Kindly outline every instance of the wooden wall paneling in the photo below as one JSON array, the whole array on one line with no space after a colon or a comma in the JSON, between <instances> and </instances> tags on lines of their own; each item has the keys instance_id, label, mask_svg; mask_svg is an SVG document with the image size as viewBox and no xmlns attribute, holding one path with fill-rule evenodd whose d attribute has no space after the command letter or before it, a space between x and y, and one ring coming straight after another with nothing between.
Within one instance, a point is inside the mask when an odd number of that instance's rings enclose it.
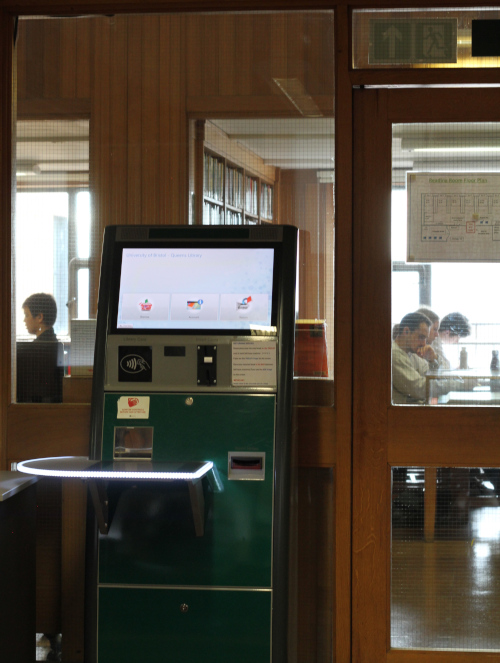
<instances>
[{"instance_id":1,"label":"wooden wall paneling","mask_svg":"<svg viewBox=\"0 0 500 663\"><path fill-rule=\"evenodd\" d=\"M13 119L13 65L15 61L13 57L13 19L0 13L0 62L5 64L0 73L0 168L1 187L0 200L1 209L0 240L0 271L1 283L7 286L0 289L0 310L1 314L0 333L0 469L7 469L6 460L6 444L8 432L7 417L8 404L11 396L11 330L10 325L12 301L10 287L11 265L11 215L14 203L14 175L12 147Z\"/></svg>"},{"instance_id":2,"label":"wooden wall paneling","mask_svg":"<svg viewBox=\"0 0 500 663\"><path fill-rule=\"evenodd\" d=\"M136 223L159 223L159 185L158 181L159 169L159 98L160 86L159 75L160 71L159 56L159 16L145 16L141 19L143 24L143 53L141 78L142 82L142 139L141 143L142 157L142 168L140 172L135 174L142 180L141 193L142 203L140 215L137 219ZM129 167L135 171L133 161Z\"/></svg>"},{"instance_id":3,"label":"wooden wall paneling","mask_svg":"<svg viewBox=\"0 0 500 663\"><path fill-rule=\"evenodd\" d=\"M109 146L109 121L108 116L109 108L106 104L108 98L110 82L109 69L109 46L110 38L108 22L103 19L95 20L95 61L96 65L93 74L94 83L91 98L90 164L89 162L94 222L96 230L96 235L99 239L99 250L105 224L109 224L109 205L108 198L110 187L108 160Z\"/></svg>"},{"instance_id":4,"label":"wooden wall paneling","mask_svg":"<svg viewBox=\"0 0 500 663\"><path fill-rule=\"evenodd\" d=\"M17 94L18 98L26 98L26 37L25 35L27 24L26 20L19 19L18 23L16 45L15 43L16 77Z\"/></svg>"},{"instance_id":5,"label":"wooden wall paneling","mask_svg":"<svg viewBox=\"0 0 500 663\"><path fill-rule=\"evenodd\" d=\"M305 22L304 13L300 12L296 13L292 12L287 14L287 46L286 50L287 56L287 71L286 78L291 79L298 79L301 84L305 87L306 80L305 79L307 51L304 36Z\"/></svg>"},{"instance_id":6,"label":"wooden wall paneling","mask_svg":"<svg viewBox=\"0 0 500 663\"><path fill-rule=\"evenodd\" d=\"M328 661L333 659L333 636L331 626L331 617L334 592L334 564L333 549L334 527L333 496L333 469L300 468L298 472L298 511L297 524L299 545L298 550L297 570L298 582L297 661Z\"/></svg>"},{"instance_id":7,"label":"wooden wall paneling","mask_svg":"<svg viewBox=\"0 0 500 663\"><path fill-rule=\"evenodd\" d=\"M324 297L322 304L324 311L321 317L327 320L326 336L327 340L328 364L330 374L332 374L334 358L334 310L335 294L334 271L335 241L335 222L334 213L335 209L334 194L334 188L332 184L323 184L319 185L322 198L322 206L324 218L322 229L324 237L323 265L324 275Z\"/></svg>"},{"instance_id":8,"label":"wooden wall paneling","mask_svg":"<svg viewBox=\"0 0 500 663\"><path fill-rule=\"evenodd\" d=\"M202 93L205 96L219 96L219 73L221 65L225 65L219 61L219 50L221 42L227 37L221 30L221 16L217 14L208 14L203 17L202 31L201 35L203 52L202 62L203 70Z\"/></svg>"},{"instance_id":9,"label":"wooden wall paneling","mask_svg":"<svg viewBox=\"0 0 500 663\"><path fill-rule=\"evenodd\" d=\"M204 159L205 120L196 120L194 123L194 146L193 150L194 168L194 177L193 177L195 197L194 204L194 220L196 224L202 225L203 221L203 197Z\"/></svg>"},{"instance_id":10,"label":"wooden wall paneling","mask_svg":"<svg viewBox=\"0 0 500 663\"><path fill-rule=\"evenodd\" d=\"M202 36L205 17L199 14L190 14L186 19L186 77L187 97L199 97L203 96L203 87L204 69L203 64L205 47Z\"/></svg>"},{"instance_id":11,"label":"wooden wall paneling","mask_svg":"<svg viewBox=\"0 0 500 663\"><path fill-rule=\"evenodd\" d=\"M61 49L61 22L57 20L44 20L43 31L44 46L43 97L49 99L62 97L61 91L62 83L61 59L64 55Z\"/></svg>"},{"instance_id":12,"label":"wooden wall paneling","mask_svg":"<svg viewBox=\"0 0 500 663\"><path fill-rule=\"evenodd\" d=\"M251 50L252 62L252 66L250 71L251 81L251 94L259 96L265 96L270 94L271 90L274 85L271 79L272 64L271 55L272 51L271 46L271 27L275 18L275 14L255 14L252 18L252 24L254 39Z\"/></svg>"},{"instance_id":13,"label":"wooden wall paneling","mask_svg":"<svg viewBox=\"0 0 500 663\"><path fill-rule=\"evenodd\" d=\"M87 482L70 480L62 480L62 496L61 571L61 583L63 591L61 597L61 609L62 655L63 659L72 663L81 663L84 659L84 610L85 588L85 557L86 513Z\"/></svg>"},{"instance_id":14,"label":"wooden wall paneling","mask_svg":"<svg viewBox=\"0 0 500 663\"><path fill-rule=\"evenodd\" d=\"M390 260L390 245L381 229L390 217L391 164L390 157L383 162L383 155L390 155L391 132L387 127L387 96L383 89L367 96L361 89L354 96L354 238L354 319L364 323L354 326L354 357L353 374L355 399L353 403L353 500L352 561L354 570L352 594L353 608L353 659L359 663L371 663L384 660L387 648L388 599L386 566L390 547L390 501L386 447L387 407L380 407L381 402L390 403L390 362L386 360L390 355L390 307L390 275L385 272ZM373 131L373 118L381 118L377 126L386 129ZM385 186L380 186L381 172L386 179Z\"/></svg>"},{"instance_id":15,"label":"wooden wall paneling","mask_svg":"<svg viewBox=\"0 0 500 663\"><path fill-rule=\"evenodd\" d=\"M218 91L221 96L229 96L233 94L237 86L238 77L241 76L240 64L235 57L236 49L236 43L239 37L236 31L237 15L230 13L228 14L222 14L219 19L220 29L220 39L218 49L219 60L218 64L219 76L219 82Z\"/></svg>"},{"instance_id":16,"label":"wooden wall paneling","mask_svg":"<svg viewBox=\"0 0 500 663\"><path fill-rule=\"evenodd\" d=\"M105 102L109 102L109 116L106 120L109 125L110 144L108 153L109 163L105 165L109 170L109 179L110 185L108 218L104 220L104 225L113 224L123 224L127 222L128 186L128 177L130 165L128 158L127 136L128 122L128 98L127 94L128 86L127 56L128 46L128 19L123 17L116 17L109 25L110 40L109 83L110 90Z\"/></svg>"},{"instance_id":17,"label":"wooden wall paneling","mask_svg":"<svg viewBox=\"0 0 500 663\"><path fill-rule=\"evenodd\" d=\"M76 60L75 64L76 70L76 94L78 98L90 99L91 93L91 87L93 79L93 74L95 66L94 58L95 36L95 19L86 17L76 20L76 35L75 39L76 45Z\"/></svg>"},{"instance_id":18,"label":"wooden wall paneling","mask_svg":"<svg viewBox=\"0 0 500 663\"><path fill-rule=\"evenodd\" d=\"M90 37L89 42L92 46L90 59L87 59L88 66L91 70L92 89L89 95L90 99L89 154L89 183L91 211L93 222L93 229L90 248L92 257L100 259L104 226L103 215L101 211L101 197L99 184L102 170L102 157L103 147L101 143L101 121L100 117L101 111L99 96L94 92L99 88L102 69L95 64L99 61L100 48L98 41L102 28L98 19L92 19L90 26ZM90 276L90 282L95 285L91 292L90 310L97 314L98 287L100 271L99 259L97 260Z\"/></svg>"},{"instance_id":19,"label":"wooden wall paneling","mask_svg":"<svg viewBox=\"0 0 500 663\"><path fill-rule=\"evenodd\" d=\"M269 31L270 55L270 73L271 83L269 93L276 95L282 94L276 84L274 84L274 78L286 78L287 57L286 53L287 37L287 17L285 13L276 13L272 18Z\"/></svg>"},{"instance_id":20,"label":"wooden wall paneling","mask_svg":"<svg viewBox=\"0 0 500 663\"><path fill-rule=\"evenodd\" d=\"M236 37L237 35L235 58L238 65L237 86L233 93L233 96L252 96L253 92L252 86L253 78L252 73L254 65L253 50L260 36L254 34L254 28L252 16L248 14L238 14L236 24Z\"/></svg>"},{"instance_id":21,"label":"wooden wall paneling","mask_svg":"<svg viewBox=\"0 0 500 663\"><path fill-rule=\"evenodd\" d=\"M459 466L482 467L495 467L498 463L498 443L496 437L491 435L491 431L497 427L498 415L496 408L441 407L429 408L402 408L394 407L389 409L388 418L389 423L388 456L390 464L404 466L426 465L447 466L453 457L453 463ZM475 440L474 447L471 449L470 440ZM450 427L450 417L454 425Z\"/></svg>"},{"instance_id":22,"label":"wooden wall paneling","mask_svg":"<svg viewBox=\"0 0 500 663\"><path fill-rule=\"evenodd\" d=\"M188 123L186 109L186 45L183 17L173 16L171 22L170 76L171 80L170 91L170 116L164 119L169 123L170 136L169 145L165 155L168 159L169 177L167 190L168 196L168 214L167 223L174 224L183 224L188 223L188 185L189 181L188 166Z\"/></svg>"},{"instance_id":23,"label":"wooden wall paneling","mask_svg":"<svg viewBox=\"0 0 500 663\"><path fill-rule=\"evenodd\" d=\"M77 37L77 26L80 19L73 19L60 22L60 58L58 64L60 68L60 96L66 98L77 98L77 50L78 46ZM89 68L90 63L87 59L87 68ZM78 53L78 59L81 54Z\"/></svg>"},{"instance_id":24,"label":"wooden wall paneling","mask_svg":"<svg viewBox=\"0 0 500 663\"><path fill-rule=\"evenodd\" d=\"M349 10L347 6L337 6L334 15L335 119L335 262L334 266L335 282L335 325L334 342L335 406L336 416L334 429L335 449L335 534L334 547L335 573L333 623L336 663L351 663L352 621L351 583L352 571L351 559L352 545L351 539L352 521L352 379L352 350L353 310L352 302L353 192L352 147L353 136L352 115L352 88L350 78Z\"/></svg>"},{"instance_id":25,"label":"wooden wall paneling","mask_svg":"<svg viewBox=\"0 0 500 663\"><path fill-rule=\"evenodd\" d=\"M336 413L334 407L317 407L297 406L294 413L296 417L299 444L298 449L298 459L299 467L334 467L336 463L336 446L335 433Z\"/></svg>"},{"instance_id":26,"label":"wooden wall paneling","mask_svg":"<svg viewBox=\"0 0 500 663\"><path fill-rule=\"evenodd\" d=\"M143 71L143 22L139 19L127 17L127 26L128 39L127 52L127 120L128 124L126 140L128 153L127 162L130 166L127 170L127 224L139 224L142 217L142 205L141 176L143 165L143 153L141 145L143 135L142 98L142 84L141 75Z\"/></svg>"},{"instance_id":27,"label":"wooden wall paneling","mask_svg":"<svg viewBox=\"0 0 500 663\"><path fill-rule=\"evenodd\" d=\"M61 632L61 503L61 482L57 479L41 478L36 484L37 500L36 569L36 624L37 632L56 635Z\"/></svg>"},{"instance_id":28,"label":"wooden wall paneling","mask_svg":"<svg viewBox=\"0 0 500 663\"><path fill-rule=\"evenodd\" d=\"M42 28L43 21L37 20L25 20L25 35L26 39L25 43L26 75L26 98L43 98L44 94L44 34Z\"/></svg>"},{"instance_id":29,"label":"wooden wall paneling","mask_svg":"<svg viewBox=\"0 0 500 663\"><path fill-rule=\"evenodd\" d=\"M89 447L90 421L90 404L63 405L59 404L12 404L8 407L7 420L9 435L6 450L8 463L27 459L54 456L81 455L87 455Z\"/></svg>"},{"instance_id":30,"label":"wooden wall paneling","mask_svg":"<svg viewBox=\"0 0 500 663\"><path fill-rule=\"evenodd\" d=\"M306 14L304 39L310 54L306 61L306 74L305 87L311 95L321 95L330 94L333 98L334 90L334 11L327 13L312 13Z\"/></svg>"},{"instance_id":31,"label":"wooden wall paneling","mask_svg":"<svg viewBox=\"0 0 500 663\"><path fill-rule=\"evenodd\" d=\"M159 207L158 214L158 223L164 224L173 223L171 216L168 211L171 197L169 189L170 174L171 170L169 165L170 151L170 130L171 120L170 97L172 81L171 50L171 44L172 16L161 15L159 19L159 142L160 149L158 172L158 203Z\"/></svg>"}]
</instances>

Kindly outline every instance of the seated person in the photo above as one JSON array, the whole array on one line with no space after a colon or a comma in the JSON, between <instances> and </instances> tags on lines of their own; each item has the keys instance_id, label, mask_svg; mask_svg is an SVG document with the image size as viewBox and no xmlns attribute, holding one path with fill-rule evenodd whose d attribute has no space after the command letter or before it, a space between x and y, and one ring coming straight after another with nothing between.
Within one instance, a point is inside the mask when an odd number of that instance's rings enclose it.
<instances>
[{"instance_id":1,"label":"seated person","mask_svg":"<svg viewBox=\"0 0 500 663\"><path fill-rule=\"evenodd\" d=\"M53 329L57 314L57 306L53 296L45 293L36 293L27 298L23 304L24 314L24 320L28 333L36 335L32 342L17 343L17 402L62 402L62 381L64 369L63 352L62 344L58 341Z\"/></svg>"},{"instance_id":2,"label":"seated person","mask_svg":"<svg viewBox=\"0 0 500 663\"><path fill-rule=\"evenodd\" d=\"M429 363L424 357L418 357L418 352L425 348L430 334L431 322L427 316L421 313L415 312L404 316L398 326L396 336L392 345L392 403L397 404L425 404L427 395L427 381L425 375L429 369ZM446 393L450 390L446 382L438 380L433 387L439 394Z\"/></svg>"},{"instance_id":3,"label":"seated person","mask_svg":"<svg viewBox=\"0 0 500 663\"><path fill-rule=\"evenodd\" d=\"M438 336L433 342L433 347L437 355L437 363L436 368L448 370L451 368L458 368L458 364L452 367L450 362L446 355L443 344L454 345L458 344L460 338L464 338L470 335L471 331L471 327L467 318L459 312L453 312L443 317L440 323Z\"/></svg>"},{"instance_id":4,"label":"seated person","mask_svg":"<svg viewBox=\"0 0 500 663\"><path fill-rule=\"evenodd\" d=\"M439 316L428 307L421 307L416 312L424 315L429 319L431 324L429 336L426 340L426 344L422 347L418 348L416 353L412 356L413 362L417 364L424 359L432 369L437 367L437 355L432 343L438 337L439 323ZM425 372L429 369L424 363L423 368Z\"/></svg>"}]
</instances>

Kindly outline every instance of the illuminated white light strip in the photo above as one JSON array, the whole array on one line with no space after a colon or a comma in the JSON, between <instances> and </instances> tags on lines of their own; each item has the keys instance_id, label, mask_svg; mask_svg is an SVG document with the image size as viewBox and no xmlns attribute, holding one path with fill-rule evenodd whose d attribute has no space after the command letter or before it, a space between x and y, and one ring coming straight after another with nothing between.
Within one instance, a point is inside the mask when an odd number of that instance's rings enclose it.
<instances>
[{"instance_id":1,"label":"illuminated white light strip","mask_svg":"<svg viewBox=\"0 0 500 663\"><path fill-rule=\"evenodd\" d=\"M444 146L435 146L433 147L424 147L406 148L414 152L468 152L466 153L475 152L479 153L486 152L500 152L500 146L473 146L469 147L451 146L446 147Z\"/></svg>"},{"instance_id":2,"label":"illuminated white light strip","mask_svg":"<svg viewBox=\"0 0 500 663\"><path fill-rule=\"evenodd\" d=\"M17 469L22 472L39 476L67 478L94 479L134 479L157 480L193 480L201 478L213 468L213 461L206 461L204 465L195 472L159 472L98 470L87 469L83 470L48 469L28 467L26 464L39 461L62 460L62 457L54 458L34 459L18 463Z\"/></svg>"}]
</instances>

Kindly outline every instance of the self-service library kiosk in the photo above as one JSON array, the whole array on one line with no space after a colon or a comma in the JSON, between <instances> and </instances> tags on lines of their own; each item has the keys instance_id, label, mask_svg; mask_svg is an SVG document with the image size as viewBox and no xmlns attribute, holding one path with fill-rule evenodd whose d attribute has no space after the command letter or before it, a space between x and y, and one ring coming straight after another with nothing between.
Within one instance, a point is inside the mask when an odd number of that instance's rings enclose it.
<instances>
[{"instance_id":1,"label":"self-service library kiosk","mask_svg":"<svg viewBox=\"0 0 500 663\"><path fill-rule=\"evenodd\" d=\"M108 480L90 481L94 507L90 508L87 542L86 659L93 663L132 662L279 663L287 661L288 564L291 416L294 336L297 230L290 226L191 227L187 226L118 226L105 229L99 295L92 404L90 461L97 461Z\"/></svg>"}]
</instances>

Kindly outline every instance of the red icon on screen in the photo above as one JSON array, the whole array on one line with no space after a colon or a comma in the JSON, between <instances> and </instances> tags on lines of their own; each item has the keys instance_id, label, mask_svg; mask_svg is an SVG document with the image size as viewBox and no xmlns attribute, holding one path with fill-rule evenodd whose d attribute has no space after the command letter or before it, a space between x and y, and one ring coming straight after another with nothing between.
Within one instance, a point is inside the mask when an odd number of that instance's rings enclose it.
<instances>
[{"instance_id":1,"label":"red icon on screen","mask_svg":"<svg viewBox=\"0 0 500 663\"><path fill-rule=\"evenodd\" d=\"M152 307L152 303L147 299L145 301L140 303L141 310L144 311L150 311Z\"/></svg>"}]
</instances>

